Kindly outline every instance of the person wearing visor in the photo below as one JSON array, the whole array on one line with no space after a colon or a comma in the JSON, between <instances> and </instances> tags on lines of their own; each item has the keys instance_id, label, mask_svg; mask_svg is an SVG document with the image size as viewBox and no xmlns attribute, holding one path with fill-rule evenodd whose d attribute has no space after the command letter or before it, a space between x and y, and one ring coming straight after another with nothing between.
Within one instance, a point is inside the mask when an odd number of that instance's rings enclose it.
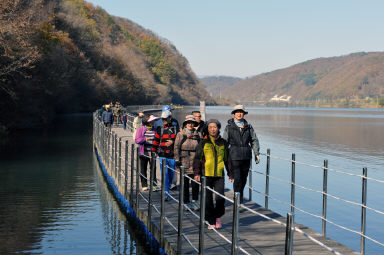
<instances>
[{"instance_id":1,"label":"person wearing visor","mask_svg":"<svg viewBox=\"0 0 384 255\"><path fill-rule=\"evenodd\" d=\"M176 127L177 128L177 132L181 131L180 130L179 127L180 129L179 123L176 119L171 116L171 121L172 125ZM155 130L157 130L157 128L163 126L163 123L161 119L157 121L155 121L154 126ZM164 105L162 108L162 113L166 111L168 111L172 113L172 109L171 108L169 105Z\"/></svg>"},{"instance_id":2,"label":"person wearing visor","mask_svg":"<svg viewBox=\"0 0 384 255\"><path fill-rule=\"evenodd\" d=\"M139 147L140 153L140 157L139 155L140 161L141 183L142 191L148 191L147 171L148 165L152 160L156 160L151 158L151 153L155 136L155 131L153 127L153 122L160 118L153 116L155 115L145 114L142 120L142 125L137 131L135 137L135 142L141 146ZM155 169L154 183L153 190L155 191L159 190L158 186L156 185L157 181L156 174L156 168ZM156 163L155 166L156 167Z\"/></svg>"},{"instance_id":3,"label":"person wearing visor","mask_svg":"<svg viewBox=\"0 0 384 255\"><path fill-rule=\"evenodd\" d=\"M243 117L248 114L243 105L236 105L231 113L234 116L228 122L227 126L226 126L222 137L228 142L229 148L229 155L231 163L234 182L233 186L234 188L234 192L240 192L240 203L243 204L243 191L246 184L252 158L252 149L254 154L256 164L258 164L260 159L259 154L259 141L253 127Z\"/></svg>"},{"instance_id":4,"label":"person wearing visor","mask_svg":"<svg viewBox=\"0 0 384 255\"><path fill-rule=\"evenodd\" d=\"M165 192L166 190L165 196L165 200L168 201L169 199L169 192L172 182L174 178L175 165L174 152L174 144L178 130L178 128L172 124L172 112L165 110L167 111L162 112L161 117L163 125L158 127L157 127L152 150L158 154L160 162L161 172L163 169L162 164L164 158L166 161L166 165Z\"/></svg>"}]
</instances>

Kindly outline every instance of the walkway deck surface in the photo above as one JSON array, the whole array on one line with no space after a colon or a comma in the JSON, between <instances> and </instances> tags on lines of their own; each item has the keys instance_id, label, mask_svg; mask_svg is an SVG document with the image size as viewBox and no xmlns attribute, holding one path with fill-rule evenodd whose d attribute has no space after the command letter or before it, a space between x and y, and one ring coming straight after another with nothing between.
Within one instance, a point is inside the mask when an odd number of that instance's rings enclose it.
<instances>
[{"instance_id":1,"label":"walkway deck surface","mask_svg":"<svg viewBox=\"0 0 384 255\"><path fill-rule=\"evenodd\" d=\"M239 246L246 250L250 254L284 254L285 246L285 226L280 225L248 211L240 213L239 226ZM332 254L332 252L321 246L315 243L300 233L294 232L293 254L301 254L305 255L316 254ZM216 233L212 230L205 229L205 254L231 254L231 245ZM197 249L199 245L199 219L189 211L185 211L183 218L183 232ZM342 254L358 254L357 252L334 241L324 237L310 229L302 225L296 223L296 226L329 247ZM232 228L233 206L230 202L226 201L226 212L222 219L222 229L217 230L229 240L232 240ZM177 236L177 231L166 222L165 225L165 249L168 254L176 254ZM178 218L178 203L170 199L166 204L166 208L165 213L167 218L177 230ZM147 218L148 205L144 198L148 200L148 190L139 197L139 208L134 208L141 221L148 225ZM131 162L130 155L131 155L132 133L119 127L113 127L112 131L116 133L122 140L122 151L125 152L125 141L128 140L129 147L128 162ZM285 223L287 219L272 211L264 209L264 208L252 201L246 201L245 205L258 212ZM152 232L159 242L159 234L160 216L156 209L153 209L152 222ZM184 238L181 254L198 254ZM155 208L160 212L160 192L153 192L153 203ZM120 176L120 191L124 194L124 178ZM233 191L226 189L225 195L231 199L233 196ZM156 166L158 180L161 176L159 165ZM172 196L178 199L178 191L171 191ZM124 172L124 153L122 153L122 167ZM130 174L128 174L128 192L130 189ZM245 254L240 251L237 254ZM198 217L200 213L196 212ZM137 197L135 193L133 197Z\"/></svg>"}]
</instances>

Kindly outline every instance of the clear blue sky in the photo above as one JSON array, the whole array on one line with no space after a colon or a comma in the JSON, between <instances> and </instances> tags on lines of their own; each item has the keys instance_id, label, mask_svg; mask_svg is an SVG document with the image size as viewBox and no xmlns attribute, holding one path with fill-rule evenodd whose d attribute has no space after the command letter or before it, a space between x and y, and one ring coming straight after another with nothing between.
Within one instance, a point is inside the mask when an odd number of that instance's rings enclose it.
<instances>
[{"instance_id":1,"label":"clear blue sky","mask_svg":"<svg viewBox=\"0 0 384 255\"><path fill-rule=\"evenodd\" d=\"M89 0L92 4L100 6L113 15L127 18L169 40L188 60L194 72L198 75L225 75L241 77L247 77L287 67L308 60L320 57L327 57L345 55L350 53L364 51L384 51L384 1L380 0L320 0L315 1L307 0L242 0L238 1L218 0Z\"/></svg>"}]
</instances>

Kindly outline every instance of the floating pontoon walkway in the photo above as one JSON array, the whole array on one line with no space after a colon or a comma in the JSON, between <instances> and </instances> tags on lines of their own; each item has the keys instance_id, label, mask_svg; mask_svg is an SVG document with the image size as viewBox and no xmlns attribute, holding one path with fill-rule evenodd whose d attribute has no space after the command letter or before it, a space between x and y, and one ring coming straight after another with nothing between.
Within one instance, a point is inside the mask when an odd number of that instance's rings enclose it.
<instances>
[{"instance_id":1,"label":"floating pontoon walkway","mask_svg":"<svg viewBox=\"0 0 384 255\"><path fill-rule=\"evenodd\" d=\"M228 199L225 205L226 212L222 219L222 228L217 230L208 230L206 225L202 228L204 232L200 233L200 212L191 211L186 208L179 210L179 190L169 191L173 199L161 202L161 191L153 192L148 191L142 192L137 176L137 147L133 142L131 129L123 130L121 126L110 129L105 128L95 115L94 122L94 146L101 166L115 196L130 218L137 222L154 253L165 254L221 254L301 254L305 255L316 254L358 254L358 253L332 240L323 237L305 226L295 223L295 227L306 233L304 234L293 230L291 235L287 235L286 218L272 211L265 209L252 201L246 201L244 205L250 209L238 214L238 226L233 229L233 223L236 218L236 213L234 219L233 191L226 189L225 195ZM159 185L161 182L161 171L157 160L156 174ZM288 246L290 242L288 237L293 238L292 246ZM183 212L180 220L179 211ZM233 247L232 242L238 244ZM180 178L176 173L175 178Z\"/></svg>"}]
</instances>

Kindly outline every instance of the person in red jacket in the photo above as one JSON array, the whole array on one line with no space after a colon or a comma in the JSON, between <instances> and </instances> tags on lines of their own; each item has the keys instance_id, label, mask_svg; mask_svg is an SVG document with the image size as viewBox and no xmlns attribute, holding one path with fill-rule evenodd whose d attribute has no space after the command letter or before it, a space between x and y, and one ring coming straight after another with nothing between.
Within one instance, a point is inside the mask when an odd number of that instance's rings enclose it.
<instances>
[{"instance_id":1,"label":"person in red jacket","mask_svg":"<svg viewBox=\"0 0 384 255\"><path fill-rule=\"evenodd\" d=\"M178 128L172 125L172 113L169 111L164 111L161 116L163 124L164 125L157 127L154 141L152 150L158 154L160 161L160 167L162 171L162 162L164 158L166 161L166 165L165 192L166 190L165 196L165 200L168 201L169 197L169 192L174 176L175 167L176 167L174 156L174 144L178 130Z\"/></svg>"}]
</instances>

